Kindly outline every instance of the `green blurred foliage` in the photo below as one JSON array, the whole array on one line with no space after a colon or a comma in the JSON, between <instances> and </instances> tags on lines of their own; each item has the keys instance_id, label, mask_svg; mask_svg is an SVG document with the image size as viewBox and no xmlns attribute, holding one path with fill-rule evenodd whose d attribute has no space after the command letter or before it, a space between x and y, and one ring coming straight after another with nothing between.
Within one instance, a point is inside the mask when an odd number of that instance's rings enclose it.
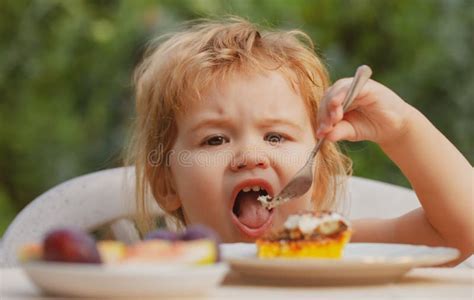
<instances>
[{"instance_id":1,"label":"green blurred foliage","mask_svg":"<svg viewBox=\"0 0 474 300\"><path fill-rule=\"evenodd\" d=\"M237 0L233 1L201 0L124 1L114 0L79 1L41 0L34 1L2 0L0 7L0 234L20 210L43 191L67 179L86 173L120 165L122 149L127 139L127 128L133 116L133 101L130 80L132 71L150 38L174 30L184 21L200 17L216 17L228 14L240 15L265 26L287 29L300 28L312 37L320 54L325 58L333 80L351 75L357 66L364 63L373 67L375 79L387 85L424 113L463 153L472 163L474 134L472 125L474 90L473 34L474 22L474 2L469 0L411 0L389 1L367 0L291 0ZM353 160L356 175L409 186L396 166L374 144L362 142L343 146Z\"/></svg>"}]
</instances>

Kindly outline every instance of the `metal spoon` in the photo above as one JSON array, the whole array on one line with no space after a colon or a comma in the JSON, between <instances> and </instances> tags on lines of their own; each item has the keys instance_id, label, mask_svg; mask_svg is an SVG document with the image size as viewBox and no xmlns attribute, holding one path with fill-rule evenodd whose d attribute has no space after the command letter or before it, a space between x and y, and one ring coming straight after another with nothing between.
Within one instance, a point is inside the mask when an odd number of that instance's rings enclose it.
<instances>
[{"instance_id":1,"label":"metal spoon","mask_svg":"<svg viewBox=\"0 0 474 300\"><path fill-rule=\"evenodd\" d=\"M322 138L317 143L310 154L308 159L305 164L296 174L293 178L283 189L278 195L273 198L269 196L260 196L258 199L265 208L270 209L280 205L294 198L302 195L309 190L313 182L313 165L315 160L314 158L324 142L326 138ZM361 90L364 85L372 75L372 70L367 65L363 65L357 68L355 75L345 99L342 104L344 113Z\"/></svg>"}]
</instances>

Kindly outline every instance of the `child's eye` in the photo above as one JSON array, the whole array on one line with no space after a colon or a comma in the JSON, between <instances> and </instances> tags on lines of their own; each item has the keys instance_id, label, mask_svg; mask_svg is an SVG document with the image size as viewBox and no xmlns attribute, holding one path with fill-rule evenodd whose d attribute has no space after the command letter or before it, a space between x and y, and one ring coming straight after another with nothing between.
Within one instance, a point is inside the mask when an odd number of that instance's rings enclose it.
<instances>
[{"instance_id":1,"label":"child's eye","mask_svg":"<svg viewBox=\"0 0 474 300\"><path fill-rule=\"evenodd\" d=\"M216 136L207 137L203 143L204 145L215 146L221 145L229 142L229 139L224 136L220 135L214 135Z\"/></svg>"},{"instance_id":2,"label":"child's eye","mask_svg":"<svg viewBox=\"0 0 474 300\"><path fill-rule=\"evenodd\" d=\"M283 142L285 139L281 134L273 132L269 133L264 137L264 140L268 141L271 145L274 145Z\"/></svg>"}]
</instances>

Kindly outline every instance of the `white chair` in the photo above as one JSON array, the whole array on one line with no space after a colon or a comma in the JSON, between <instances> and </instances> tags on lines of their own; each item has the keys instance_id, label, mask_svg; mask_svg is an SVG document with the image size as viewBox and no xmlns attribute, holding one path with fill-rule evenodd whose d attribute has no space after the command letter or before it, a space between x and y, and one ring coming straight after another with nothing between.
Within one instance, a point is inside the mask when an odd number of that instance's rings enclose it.
<instances>
[{"instance_id":1,"label":"white chair","mask_svg":"<svg viewBox=\"0 0 474 300\"><path fill-rule=\"evenodd\" d=\"M16 255L18 247L28 242L39 242L47 231L54 227L71 225L89 230L113 220L120 220L112 223L112 230L118 239L131 241L137 239L138 235L133 225L120 218L135 214L135 204L133 200L134 191L134 170L130 168L117 168L89 174L72 179L53 188L38 197L22 210L10 225L2 239L0 254L3 266L15 265L17 261ZM390 184L363 178L353 177L349 181L346 198L343 206L338 209L353 219L372 217L395 217L420 206L415 194L412 190ZM151 203L154 214L163 214L156 203Z\"/></svg>"},{"instance_id":2,"label":"white chair","mask_svg":"<svg viewBox=\"0 0 474 300\"><path fill-rule=\"evenodd\" d=\"M391 218L396 217L421 206L413 190L387 183L354 176L349 179L346 194L340 206L339 210L349 217L349 219L372 218L370 217Z\"/></svg>"},{"instance_id":3,"label":"white chair","mask_svg":"<svg viewBox=\"0 0 474 300\"><path fill-rule=\"evenodd\" d=\"M135 214L135 205L133 201L134 185L134 170L130 168L116 168L97 172L78 177L62 183L39 196L20 212L9 226L3 236L0 251L1 266L9 266L17 263L17 253L19 246L28 243L41 241L47 231L53 228L61 226L72 226L84 229L91 230L107 223L111 224L110 228L116 238L127 242L131 242L139 238L138 233L133 222L126 218ZM156 203L151 203L154 214L158 214L162 212Z\"/></svg>"}]
</instances>

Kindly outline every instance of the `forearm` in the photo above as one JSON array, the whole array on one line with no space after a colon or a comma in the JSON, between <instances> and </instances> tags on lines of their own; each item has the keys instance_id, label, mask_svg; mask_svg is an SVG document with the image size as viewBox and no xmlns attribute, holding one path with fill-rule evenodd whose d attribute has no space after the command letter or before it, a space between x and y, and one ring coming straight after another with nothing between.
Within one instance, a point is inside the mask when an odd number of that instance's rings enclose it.
<instances>
[{"instance_id":1,"label":"forearm","mask_svg":"<svg viewBox=\"0 0 474 300\"><path fill-rule=\"evenodd\" d=\"M472 252L474 235L473 200L472 192L474 179L472 167L460 152L417 110L413 109L409 117L406 130L402 136L395 142L381 146L385 152L400 168L410 182L418 197L423 207L425 216L433 228L448 245L457 247L465 252Z\"/></svg>"}]
</instances>

